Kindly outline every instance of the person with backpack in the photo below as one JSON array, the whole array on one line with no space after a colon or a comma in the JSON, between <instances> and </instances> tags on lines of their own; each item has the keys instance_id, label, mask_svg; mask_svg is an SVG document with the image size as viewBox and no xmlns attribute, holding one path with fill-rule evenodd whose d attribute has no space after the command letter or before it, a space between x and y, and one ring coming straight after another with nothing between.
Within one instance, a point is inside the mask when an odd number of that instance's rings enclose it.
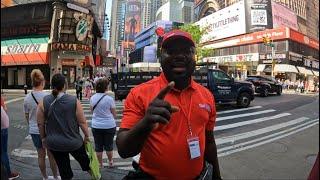
<instances>
[{"instance_id":1,"label":"person with backpack","mask_svg":"<svg viewBox=\"0 0 320 180\"><path fill-rule=\"evenodd\" d=\"M45 83L45 81L44 77L42 73L39 69L34 69L31 73L31 78L33 89L25 98L24 101L24 110L25 116L27 123L29 126L29 133L31 136L34 145L37 150L38 156L38 163L43 179L43 180L47 180L48 176L46 170L46 154L48 154L49 161L50 165L53 175L54 179L59 179L58 174L57 166L54 159L52 155L42 144L36 118L36 112L38 104L43 98L45 96L49 94L43 91Z\"/></svg>"}]
</instances>

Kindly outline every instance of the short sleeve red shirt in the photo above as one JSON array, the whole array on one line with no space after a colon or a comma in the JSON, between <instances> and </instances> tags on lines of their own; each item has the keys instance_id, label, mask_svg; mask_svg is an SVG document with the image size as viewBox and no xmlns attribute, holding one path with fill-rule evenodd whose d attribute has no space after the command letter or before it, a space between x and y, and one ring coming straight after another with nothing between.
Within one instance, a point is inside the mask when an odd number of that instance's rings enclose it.
<instances>
[{"instance_id":1,"label":"short sleeve red shirt","mask_svg":"<svg viewBox=\"0 0 320 180\"><path fill-rule=\"evenodd\" d=\"M166 95L165 100L171 104L179 107L180 111L172 114L169 124L165 125L160 125L150 133L141 151L139 164L142 170L151 175L157 179L192 179L197 177L200 173L203 167L205 144L205 130L213 130L216 118L216 110L213 95L204 87L198 84L192 80L190 86L183 91L173 90ZM120 128L131 129L139 121L143 118L149 104L155 97L168 83L163 73L159 77L133 88L130 92L125 102L123 116ZM191 159L187 142L189 136L188 119L190 123L193 136L199 136L201 157L195 159Z\"/></svg>"}]
</instances>

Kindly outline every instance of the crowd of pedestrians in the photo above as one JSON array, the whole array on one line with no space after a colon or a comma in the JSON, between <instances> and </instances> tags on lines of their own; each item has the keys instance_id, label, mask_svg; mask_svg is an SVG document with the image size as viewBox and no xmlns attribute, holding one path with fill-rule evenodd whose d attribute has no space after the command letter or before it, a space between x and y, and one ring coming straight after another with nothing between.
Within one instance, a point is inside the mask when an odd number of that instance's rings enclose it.
<instances>
[{"instance_id":1,"label":"crowd of pedestrians","mask_svg":"<svg viewBox=\"0 0 320 180\"><path fill-rule=\"evenodd\" d=\"M319 92L319 82L317 81L312 82L304 80L297 79L299 80L295 81L292 81L288 79L277 79L278 83L280 83L285 91L289 91L291 90L297 93L314 92ZM309 84L312 83L314 84Z\"/></svg>"}]
</instances>

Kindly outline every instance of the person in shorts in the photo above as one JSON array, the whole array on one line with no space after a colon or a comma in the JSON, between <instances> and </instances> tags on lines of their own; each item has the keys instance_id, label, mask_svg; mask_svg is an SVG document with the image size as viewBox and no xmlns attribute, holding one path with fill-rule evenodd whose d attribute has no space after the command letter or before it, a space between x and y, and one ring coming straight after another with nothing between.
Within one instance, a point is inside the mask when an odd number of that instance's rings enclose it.
<instances>
[{"instance_id":1,"label":"person in shorts","mask_svg":"<svg viewBox=\"0 0 320 180\"><path fill-rule=\"evenodd\" d=\"M37 112L37 117L40 134L43 145L49 149L53 155L59 169L59 172L62 179L73 179L73 174L70 162L70 154L78 161L83 171L87 171L91 176L90 165L89 167L90 161L85 149L85 143L89 142L89 133L88 128L81 103L76 97L65 93L66 87L66 78L61 74L54 74L51 81L53 91L52 89L52 94L45 96L41 102L40 100ZM84 140L80 133L80 127L84 135Z\"/></svg>"},{"instance_id":2,"label":"person in shorts","mask_svg":"<svg viewBox=\"0 0 320 180\"><path fill-rule=\"evenodd\" d=\"M48 176L46 170L46 162L45 160L46 156L46 152L48 155L50 165L53 175L54 179L59 179L58 174L57 166L53 157L49 150L48 152L45 147L43 147L40 136L36 118L36 112L38 104L43 98L45 96L49 94L43 91L45 84L45 80L42 72L38 69L34 69L31 73L31 77L33 89L29 94L27 94L24 100L24 110L25 116L27 123L29 126L29 133L31 136L34 145L37 150L38 156L38 163L42 176L44 180L48 179Z\"/></svg>"},{"instance_id":3,"label":"person in shorts","mask_svg":"<svg viewBox=\"0 0 320 180\"><path fill-rule=\"evenodd\" d=\"M113 159L112 161L113 153L113 139L116 132L116 125L115 120L116 116L116 112L114 99L110 96L106 94L109 81L105 78L97 80L96 89L96 94L93 95L90 100L90 105L92 112L93 110L92 122L91 126L95 144L95 150L101 167L103 167L103 163L102 159L103 149L105 150L108 158L109 163L109 167L113 167Z\"/></svg>"}]
</instances>

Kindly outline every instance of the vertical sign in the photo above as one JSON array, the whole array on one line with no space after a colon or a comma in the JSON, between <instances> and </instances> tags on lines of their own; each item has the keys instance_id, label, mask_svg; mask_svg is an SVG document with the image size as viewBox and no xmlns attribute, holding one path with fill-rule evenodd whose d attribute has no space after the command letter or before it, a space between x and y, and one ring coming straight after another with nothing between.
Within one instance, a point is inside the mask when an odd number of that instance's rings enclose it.
<instances>
[{"instance_id":1,"label":"vertical sign","mask_svg":"<svg viewBox=\"0 0 320 180\"><path fill-rule=\"evenodd\" d=\"M134 39L136 34L141 31L141 1L139 0L127 0L127 4L125 22L125 31L124 36L125 34L123 45L124 50L127 51L132 51L134 48Z\"/></svg>"},{"instance_id":2,"label":"vertical sign","mask_svg":"<svg viewBox=\"0 0 320 180\"><path fill-rule=\"evenodd\" d=\"M272 23L273 25L272 18L272 13L271 0L246 0L248 1L243 1L245 2L246 16L246 28L248 33L251 32L262 31L266 29L272 29Z\"/></svg>"}]
</instances>

